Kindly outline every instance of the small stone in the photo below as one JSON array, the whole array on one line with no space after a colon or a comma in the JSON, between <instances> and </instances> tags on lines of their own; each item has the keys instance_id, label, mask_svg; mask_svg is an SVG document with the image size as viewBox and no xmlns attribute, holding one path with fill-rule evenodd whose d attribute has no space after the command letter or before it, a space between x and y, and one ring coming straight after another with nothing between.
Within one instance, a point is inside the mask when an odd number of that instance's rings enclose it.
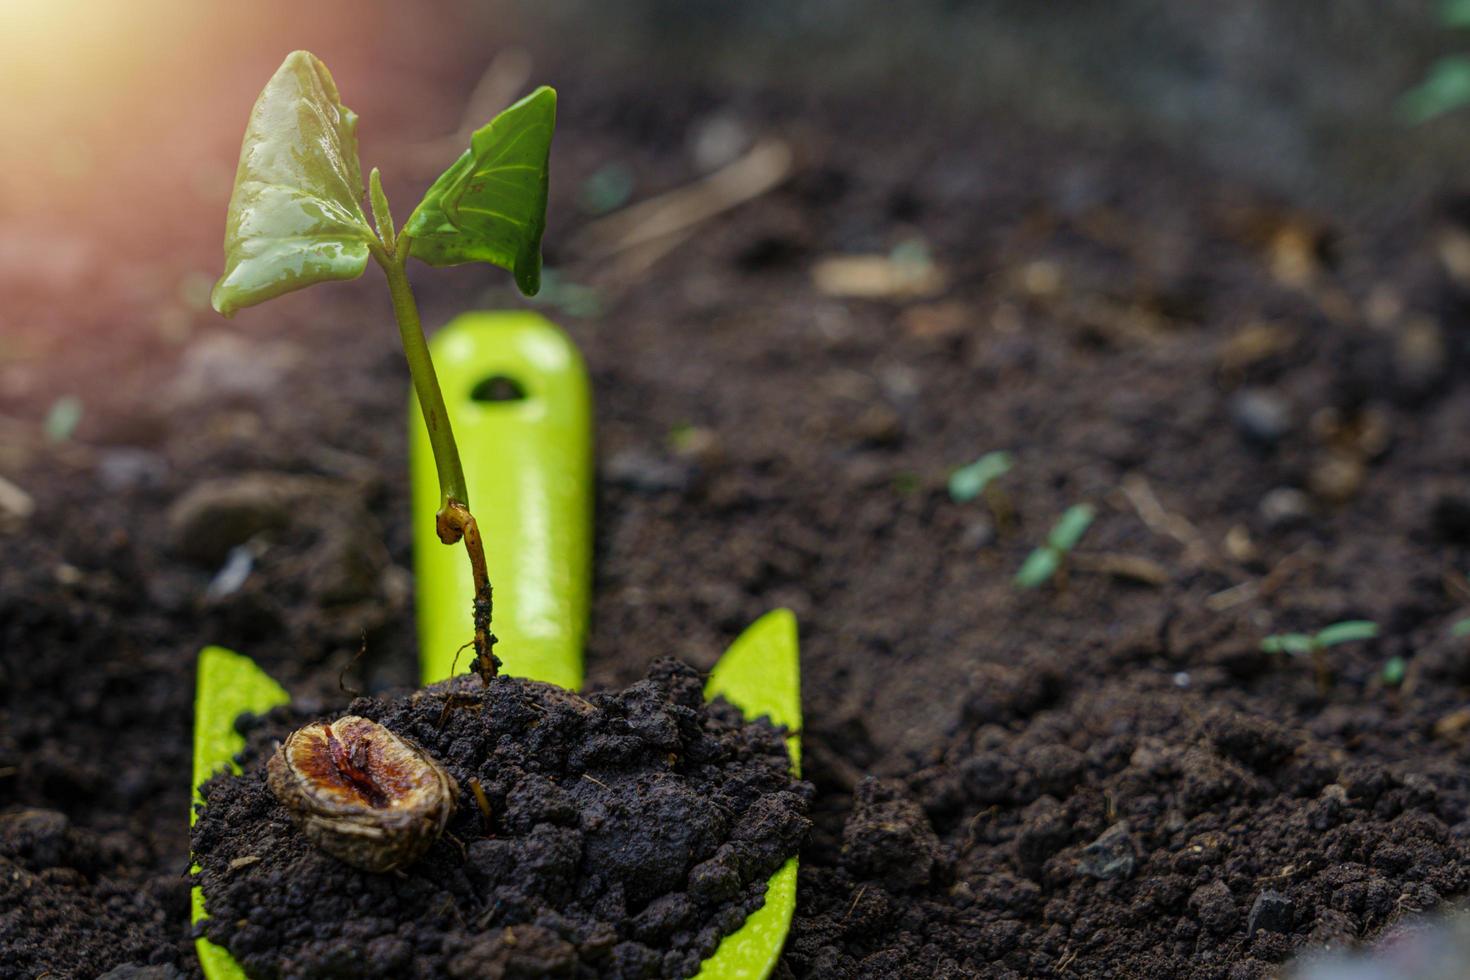
<instances>
[{"instance_id":1,"label":"small stone","mask_svg":"<svg viewBox=\"0 0 1470 980\"><path fill-rule=\"evenodd\" d=\"M700 118L691 128L689 142L690 153L696 167L702 172L714 171L732 162L749 148L752 141L750 129L740 117L728 112L722 111Z\"/></svg>"},{"instance_id":2,"label":"small stone","mask_svg":"<svg viewBox=\"0 0 1470 980\"><path fill-rule=\"evenodd\" d=\"M1411 399L1421 397L1431 392L1444 377L1448 366L1447 347L1443 330L1438 322L1428 317L1418 317L1408 321L1400 327L1394 338L1393 365L1396 388L1400 395Z\"/></svg>"},{"instance_id":3,"label":"small stone","mask_svg":"<svg viewBox=\"0 0 1470 980\"><path fill-rule=\"evenodd\" d=\"M1344 503L1356 495L1361 487L1365 474L1365 468L1358 456L1337 452L1330 452L1311 469L1308 481L1313 495L1326 502L1334 504Z\"/></svg>"},{"instance_id":4,"label":"small stone","mask_svg":"<svg viewBox=\"0 0 1470 980\"><path fill-rule=\"evenodd\" d=\"M969 522L961 534L959 544L965 551L974 551L985 547L993 542L996 537L996 530L992 521L981 516Z\"/></svg>"},{"instance_id":5,"label":"small stone","mask_svg":"<svg viewBox=\"0 0 1470 980\"><path fill-rule=\"evenodd\" d=\"M1286 487L1279 487L1267 492L1262 498L1258 506L1259 513L1269 529L1273 531L1281 531L1302 525L1310 518L1312 506L1310 497L1304 492L1296 488Z\"/></svg>"},{"instance_id":6,"label":"small stone","mask_svg":"<svg viewBox=\"0 0 1470 980\"><path fill-rule=\"evenodd\" d=\"M1292 930L1294 905L1291 899L1273 890L1265 889L1257 896L1248 915L1247 932L1249 938L1253 938L1258 929L1279 933L1286 933Z\"/></svg>"},{"instance_id":7,"label":"small stone","mask_svg":"<svg viewBox=\"0 0 1470 980\"><path fill-rule=\"evenodd\" d=\"M231 549L246 542L258 533L283 529L291 524L294 508L303 501L326 492L333 486L329 481L283 473L264 472L206 481L195 485L174 501L168 512L169 537L172 549L192 560L216 567L225 561Z\"/></svg>"},{"instance_id":8,"label":"small stone","mask_svg":"<svg viewBox=\"0 0 1470 980\"><path fill-rule=\"evenodd\" d=\"M1273 447L1290 432L1292 425L1290 408L1280 396L1263 389L1242 389L1230 401L1230 417L1240 435L1249 442L1263 448Z\"/></svg>"},{"instance_id":9,"label":"small stone","mask_svg":"<svg viewBox=\"0 0 1470 980\"><path fill-rule=\"evenodd\" d=\"M165 482L169 471L168 462L157 453L136 447L117 447L103 450L98 457L97 466L98 478L105 489L116 492L158 486Z\"/></svg>"},{"instance_id":10,"label":"small stone","mask_svg":"<svg viewBox=\"0 0 1470 980\"><path fill-rule=\"evenodd\" d=\"M626 449L613 454L606 463L604 473L609 482L641 493L652 494L671 492L682 492L688 489L692 482L692 470L685 462L659 456L637 449Z\"/></svg>"},{"instance_id":11,"label":"small stone","mask_svg":"<svg viewBox=\"0 0 1470 980\"><path fill-rule=\"evenodd\" d=\"M230 550L224 563L216 573L206 590L206 600L215 601L228 597L238 591L245 583L254 567L255 551L248 544L235 546Z\"/></svg>"},{"instance_id":12,"label":"small stone","mask_svg":"<svg viewBox=\"0 0 1470 980\"><path fill-rule=\"evenodd\" d=\"M1103 880L1131 877L1136 867L1137 857L1127 821L1120 821L1110 827L1094 841L1084 847L1077 866L1079 873Z\"/></svg>"},{"instance_id":13,"label":"small stone","mask_svg":"<svg viewBox=\"0 0 1470 980\"><path fill-rule=\"evenodd\" d=\"M29 493L3 477L0 477L0 530L17 530L33 515L35 507L34 500Z\"/></svg>"},{"instance_id":14,"label":"small stone","mask_svg":"<svg viewBox=\"0 0 1470 980\"><path fill-rule=\"evenodd\" d=\"M184 354L172 381L163 396L165 405L178 409L205 402L215 405L226 402L260 404L272 396L281 386L288 374L302 360L302 352L296 345L285 341L263 342L229 333L214 333L194 342Z\"/></svg>"}]
</instances>

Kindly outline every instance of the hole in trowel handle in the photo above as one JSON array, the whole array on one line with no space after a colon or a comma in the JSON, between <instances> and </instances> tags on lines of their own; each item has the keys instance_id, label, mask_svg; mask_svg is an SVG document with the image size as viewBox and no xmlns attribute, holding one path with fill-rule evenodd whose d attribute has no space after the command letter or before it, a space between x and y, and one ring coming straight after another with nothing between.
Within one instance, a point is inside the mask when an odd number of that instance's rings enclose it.
<instances>
[{"instance_id":1,"label":"hole in trowel handle","mask_svg":"<svg viewBox=\"0 0 1470 980\"><path fill-rule=\"evenodd\" d=\"M526 392L523 386L515 379L505 375L496 374L485 377L474 386L470 393L471 400L482 403L523 401L526 397Z\"/></svg>"}]
</instances>

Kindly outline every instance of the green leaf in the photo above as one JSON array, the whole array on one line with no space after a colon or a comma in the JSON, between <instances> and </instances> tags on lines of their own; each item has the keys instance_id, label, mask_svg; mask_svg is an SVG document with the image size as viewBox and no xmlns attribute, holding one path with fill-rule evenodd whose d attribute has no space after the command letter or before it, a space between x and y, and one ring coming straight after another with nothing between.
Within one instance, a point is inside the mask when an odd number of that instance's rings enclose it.
<instances>
[{"instance_id":1,"label":"green leaf","mask_svg":"<svg viewBox=\"0 0 1470 980\"><path fill-rule=\"evenodd\" d=\"M1009 453L1002 451L994 451L984 455L973 462L954 471L949 480L948 489L951 498L957 503L965 503L976 499L991 482L1009 472L1013 464Z\"/></svg>"},{"instance_id":2,"label":"green leaf","mask_svg":"<svg viewBox=\"0 0 1470 980\"><path fill-rule=\"evenodd\" d=\"M358 278L365 269L374 236L360 204L363 192L356 140L357 116L341 104L335 84L325 65L308 51L293 51L265 86L252 111L243 142L226 224L225 271L210 296L215 309L225 315L317 282Z\"/></svg>"},{"instance_id":3,"label":"green leaf","mask_svg":"<svg viewBox=\"0 0 1470 980\"><path fill-rule=\"evenodd\" d=\"M1055 575L1060 563L1059 553L1048 547L1041 547L1031 552L1014 578L1014 583L1021 588L1035 588L1045 583Z\"/></svg>"},{"instance_id":4,"label":"green leaf","mask_svg":"<svg viewBox=\"0 0 1470 980\"><path fill-rule=\"evenodd\" d=\"M48 440L53 443L62 443L70 439L82 419L84 410L81 400L72 395L64 395L56 400L50 407L43 426Z\"/></svg>"},{"instance_id":5,"label":"green leaf","mask_svg":"<svg viewBox=\"0 0 1470 980\"><path fill-rule=\"evenodd\" d=\"M1048 546L1064 554L1074 548L1095 518L1095 510L1091 505L1079 504L1071 507L1064 513L1053 528L1048 538Z\"/></svg>"},{"instance_id":6,"label":"green leaf","mask_svg":"<svg viewBox=\"0 0 1470 980\"><path fill-rule=\"evenodd\" d=\"M1347 642L1371 639L1379 635L1379 627L1375 622L1359 620L1338 622L1322 629L1316 634L1315 641L1318 646L1328 647Z\"/></svg>"},{"instance_id":7,"label":"green leaf","mask_svg":"<svg viewBox=\"0 0 1470 980\"><path fill-rule=\"evenodd\" d=\"M1382 670L1382 681L1389 686L1397 686L1402 683L1406 673L1406 660L1401 656L1392 656L1385 664Z\"/></svg>"},{"instance_id":8,"label":"green leaf","mask_svg":"<svg viewBox=\"0 0 1470 980\"><path fill-rule=\"evenodd\" d=\"M442 266L484 261L511 271L521 292L532 296L540 289L541 243L546 221L549 149L555 125L557 96L554 90L544 85L496 116L490 123L473 134L470 148L434 182L404 227L411 239L410 254L431 265Z\"/></svg>"},{"instance_id":9,"label":"green leaf","mask_svg":"<svg viewBox=\"0 0 1470 980\"><path fill-rule=\"evenodd\" d=\"M1470 635L1470 618L1465 618L1455 622L1451 627L1451 635L1457 638L1462 638Z\"/></svg>"},{"instance_id":10,"label":"green leaf","mask_svg":"<svg viewBox=\"0 0 1470 980\"><path fill-rule=\"evenodd\" d=\"M1431 65L1423 81L1400 96L1395 108L1400 118L1411 124L1420 124L1470 104L1470 57L1462 55L1450 55L1441 58Z\"/></svg>"},{"instance_id":11,"label":"green leaf","mask_svg":"<svg viewBox=\"0 0 1470 980\"><path fill-rule=\"evenodd\" d=\"M1268 636L1262 641L1261 648L1263 652L1274 654L1284 653L1298 656L1308 654L1313 650L1315 645L1313 637L1304 633L1287 633Z\"/></svg>"},{"instance_id":12,"label":"green leaf","mask_svg":"<svg viewBox=\"0 0 1470 980\"><path fill-rule=\"evenodd\" d=\"M1441 0L1439 7L1439 20L1444 27L1459 28L1470 27L1470 0Z\"/></svg>"}]
</instances>

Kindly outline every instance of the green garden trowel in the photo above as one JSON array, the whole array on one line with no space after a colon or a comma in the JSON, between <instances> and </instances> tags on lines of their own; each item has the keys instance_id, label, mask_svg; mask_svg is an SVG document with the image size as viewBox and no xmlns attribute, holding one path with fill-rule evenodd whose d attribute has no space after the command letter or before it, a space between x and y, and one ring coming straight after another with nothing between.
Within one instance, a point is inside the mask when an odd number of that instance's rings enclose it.
<instances>
[{"instance_id":1,"label":"green garden trowel","mask_svg":"<svg viewBox=\"0 0 1470 980\"><path fill-rule=\"evenodd\" d=\"M464 314L437 334L431 345L484 541L490 580L496 586L494 626L505 673L578 689L583 681L582 655L591 577L592 459L590 394L584 367L573 345L560 330L533 312ZM774 610L747 628L713 668L705 696L723 696L752 719L764 716L792 731L787 740L794 768L799 766L800 697L796 622L789 610ZM198 803L198 787L220 769L230 767L244 744L233 723L242 712L262 713L289 700L289 695L248 658L216 646L200 653L194 741L193 785ZM421 679L425 685L447 679L468 636L473 583L461 549L442 546L425 519L414 524ZM765 903L701 965L698 980L760 980L770 975L781 953L795 908L797 861L793 856L769 881ZM430 514L438 508L438 483L427 434L416 406L412 406L409 425L414 514ZM196 943L203 972L211 980L236 980L245 974L226 950L201 938ZM205 917L201 891L193 889L194 921Z\"/></svg>"}]
</instances>

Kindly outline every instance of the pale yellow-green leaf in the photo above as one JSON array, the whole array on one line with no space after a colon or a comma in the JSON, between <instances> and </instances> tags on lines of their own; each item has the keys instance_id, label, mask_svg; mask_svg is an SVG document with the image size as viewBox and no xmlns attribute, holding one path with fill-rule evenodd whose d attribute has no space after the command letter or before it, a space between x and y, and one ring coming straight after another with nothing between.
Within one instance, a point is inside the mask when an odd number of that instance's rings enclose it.
<instances>
[{"instance_id":1,"label":"pale yellow-green leaf","mask_svg":"<svg viewBox=\"0 0 1470 980\"><path fill-rule=\"evenodd\" d=\"M369 243L374 237L360 203L363 192L356 139L357 116L343 105L327 66L307 51L292 52L266 85L253 108L246 131L227 217L225 244L225 270L210 296L215 309L224 315L317 282L360 277L370 256Z\"/></svg>"}]
</instances>

